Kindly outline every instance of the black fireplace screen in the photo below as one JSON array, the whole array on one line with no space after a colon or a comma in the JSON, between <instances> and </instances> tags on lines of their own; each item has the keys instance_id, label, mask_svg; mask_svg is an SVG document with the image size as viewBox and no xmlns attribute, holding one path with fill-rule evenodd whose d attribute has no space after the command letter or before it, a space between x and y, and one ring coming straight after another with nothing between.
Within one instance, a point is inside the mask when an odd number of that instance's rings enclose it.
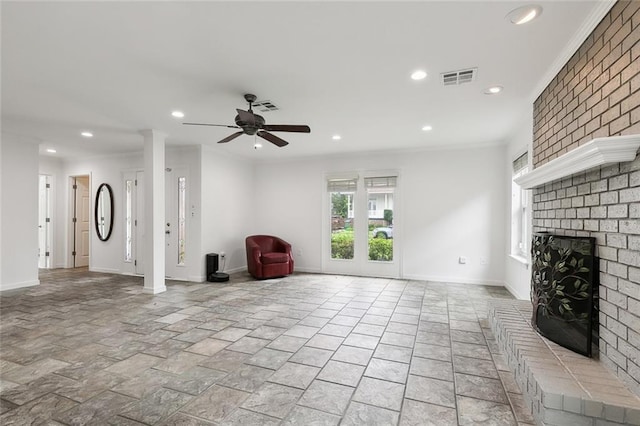
<instances>
[{"instance_id":1,"label":"black fireplace screen","mask_svg":"<svg viewBox=\"0 0 640 426\"><path fill-rule=\"evenodd\" d=\"M532 325L539 333L562 346L587 356L592 356L592 347L593 335L597 330L597 311L598 265L594 255L595 239L587 237L570 237L540 233L533 235L532 250L532 280L531 297L533 305Z\"/></svg>"}]
</instances>

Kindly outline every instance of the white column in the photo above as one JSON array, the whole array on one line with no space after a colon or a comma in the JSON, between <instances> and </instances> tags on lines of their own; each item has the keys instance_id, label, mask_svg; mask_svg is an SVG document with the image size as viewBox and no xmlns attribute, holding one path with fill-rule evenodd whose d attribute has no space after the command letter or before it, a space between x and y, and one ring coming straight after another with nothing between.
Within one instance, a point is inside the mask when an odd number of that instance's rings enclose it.
<instances>
[{"instance_id":1,"label":"white column","mask_svg":"<svg viewBox=\"0 0 640 426\"><path fill-rule=\"evenodd\" d=\"M166 291L165 280L165 166L165 141L166 135L155 130L144 130L140 132L144 137L144 160L145 186L144 190L145 206L145 235L144 250L145 254L144 277L144 292L156 294Z\"/></svg>"}]
</instances>

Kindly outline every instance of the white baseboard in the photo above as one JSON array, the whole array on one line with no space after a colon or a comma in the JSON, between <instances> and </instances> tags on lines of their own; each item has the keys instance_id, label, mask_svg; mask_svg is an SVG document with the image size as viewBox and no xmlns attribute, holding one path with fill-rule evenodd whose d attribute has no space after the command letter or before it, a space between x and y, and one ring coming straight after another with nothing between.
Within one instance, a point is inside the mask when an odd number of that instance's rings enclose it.
<instances>
[{"instance_id":1,"label":"white baseboard","mask_svg":"<svg viewBox=\"0 0 640 426\"><path fill-rule=\"evenodd\" d=\"M220 271L228 274L232 274L238 272L245 271L247 270L247 266L246 265L238 267L229 269L228 269L224 271Z\"/></svg>"},{"instance_id":2,"label":"white baseboard","mask_svg":"<svg viewBox=\"0 0 640 426\"><path fill-rule=\"evenodd\" d=\"M0 284L0 291L14 290L17 289L29 287L34 286L36 286L40 284L40 280L35 280L33 281L29 281L13 283L6 283Z\"/></svg>"},{"instance_id":3,"label":"white baseboard","mask_svg":"<svg viewBox=\"0 0 640 426\"><path fill-rule=\"evenodd\" d=\"M525 294L523 294L519 292L512 286L507 282L506 283L505 281L504 286L516 299L523 300L530 300L530 295L529 293Z\"/></svg>"},{"instance_id":4,"label":"white baseboard","mask_svg":"<svg viewBox=\"0 0 640 426\"><path fill-rule=\"evenodd\" d=\"M504 282L497 280L490 280L476 279L453 277L438 277L425 275L421 275L405 274L402 279L411 280L417 280L447 283L477 285L500 286L504 286Z\"/></svg>"},{"instance_id":5,"label":"white baseboard","mask_svg":"<svg viewBox=\"0 0 640 426\"><path fill-rule=\"evenodd\" d=\"M205 281L205 276L201 276L200 275L196 276L190 276L188 277L188 281L193 282L200 282L200 283Z\"/></svg>"},{"instance_id":6,"label":"white baseboard","mask_svg":"<svg viewBox=\"0 0 640 426\"><path fill-rule=\"evenodd\" d=\"M322 273L321 269L317 268L312 268L298 267L294 266L294 274L295 272L312 273Z\"/></svg>"}]
</instances>

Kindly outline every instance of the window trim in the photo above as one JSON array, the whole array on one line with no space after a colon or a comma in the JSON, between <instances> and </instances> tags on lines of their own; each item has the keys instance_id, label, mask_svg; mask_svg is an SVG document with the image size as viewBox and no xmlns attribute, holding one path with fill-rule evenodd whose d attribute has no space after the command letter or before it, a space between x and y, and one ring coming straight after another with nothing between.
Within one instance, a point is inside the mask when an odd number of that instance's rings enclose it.
<instances>
[{"instance_id":1,"label":"window trim","mask_svg":"<svg viewBox=\"0 0 640 426\"><path fill-rule=\"evenodd\" d=\"M529 263L529 253L531 234L531 225L530 221L531 209L531 196L530 191L517 184L515 180L525 174L529 172L528 153L526 152L513 161L513 167L511 185L511 208L510 249L509 256L523 263Z\"/></svg>"}]
</instances>

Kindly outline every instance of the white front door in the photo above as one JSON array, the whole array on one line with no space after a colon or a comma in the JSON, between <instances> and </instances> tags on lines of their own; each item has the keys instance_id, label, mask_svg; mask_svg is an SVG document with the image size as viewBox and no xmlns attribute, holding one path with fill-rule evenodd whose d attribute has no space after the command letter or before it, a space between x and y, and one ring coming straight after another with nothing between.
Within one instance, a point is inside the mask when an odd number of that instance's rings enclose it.
<instances>
[{"instance_id":1,"label":"white front door","mask_svg":"<svg viewBox=\"0 0 640 426\"><path fill-rule=\"evenodd\" d=\"M188 279L187 271L185 267L187 259L186 246L186 239L188 222L187 218L188 194L187 187L189 183L186 168L181 167L168 168L165 174L165 275L170 278ZM135 270L136 274L144 275L144 218L145 214L144 195L144 172L136 172L137 183L136 188L135 241L134 246Z\"/></svg>"},{"instance_id":2,"label":"white front door","mask_svg":"<svg viewBox=\"0 0 640 426\"><path fill-rule=\"evenodd\" d=\"M89 176L75 176L74 193L74 248L73 253L74 263L74 267L84 267L89 265L89 259L90 253L89 249L90 235L90 199Z\"/></svg>"},{"instance_id":3,"label":"white front door","mask_svg":"<svg viewBox=\"0 0 640 426\"><path fill-rule=\"evenodd\" d=\"M186 239L187 185L187 170L183 167L176 168L167 168L165 175L165 208L165 265L166 277L187 279L185 267L186 255L185 247Z\"/></svg>"},{"instance_id":4,"label":"white front door","mask_svg":"<svg viewBox=\"0 0 640 426\"><path fill-rule=\"evenodd\" d=\"M324 202L323 228L325 237L323 248L323 272L329 273L400 278L399 245L399 233L397 217L397 176L381 172L377 175L369 173L362 177L355 173L347 178L327 179L327 189Z\"/></svg>"}]
</instances>

